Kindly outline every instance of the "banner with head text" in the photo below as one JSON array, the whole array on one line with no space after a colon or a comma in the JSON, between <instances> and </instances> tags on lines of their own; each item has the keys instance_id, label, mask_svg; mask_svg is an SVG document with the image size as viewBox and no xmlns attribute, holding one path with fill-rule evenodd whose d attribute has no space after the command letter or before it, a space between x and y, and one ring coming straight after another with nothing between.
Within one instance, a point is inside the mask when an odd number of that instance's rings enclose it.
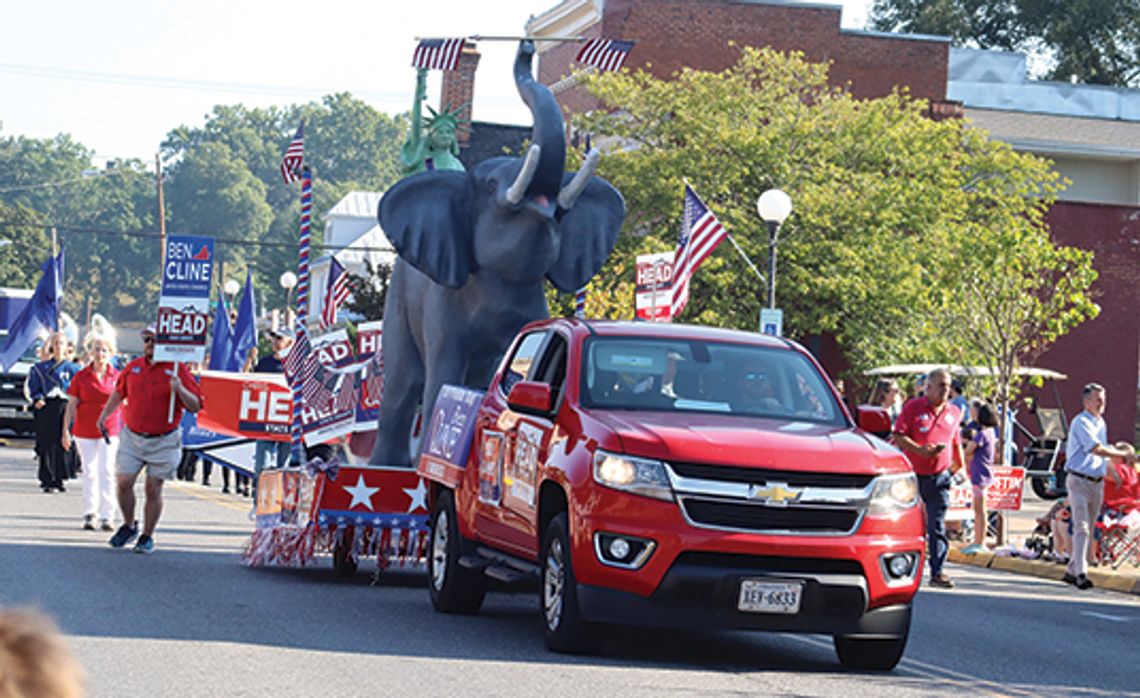
<instances>
[{"instance_id":1,"label":"banner with head text","mask_svg":"<svg viewBox=\"0 0 1140 698\"><path fill-rule=\"evenodd\" d=\"M213 279L214 251L214 238L202 236L169 235L166 239L162 267L161 288L155 337L154 361L200 362L204 359L207 341L210 292Z\"/></svg>"},{"instance_id":2,"label":"banner with head text","mask_svg":"<svg viewBox=\"0 0 1140 698\"><path fill-rule=\"evenodd\" d=\"M354 432L358 433L372 431L377 428L382 387L383 367L383 357L381 351L382 321L371 321L357 325L357 359L365 363L360 375L360 399L356 409Z\"/></svg>"}]
</instances>

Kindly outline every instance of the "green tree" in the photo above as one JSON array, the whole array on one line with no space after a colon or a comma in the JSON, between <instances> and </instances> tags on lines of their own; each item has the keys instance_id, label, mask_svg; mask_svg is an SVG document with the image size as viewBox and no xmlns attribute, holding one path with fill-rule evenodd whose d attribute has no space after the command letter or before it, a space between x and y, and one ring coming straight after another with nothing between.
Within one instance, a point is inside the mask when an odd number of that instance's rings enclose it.
<instances>
[{"instance_id":1,"label":"green tree","mask_svg":"<svg viewBox=\"0 0 1140 698\"><path fill-rule=\"evenodd\" d=\"M350 311L361 314L368 320L378 320L383 318L384 310L392 269L390 265L385 264L373 265L369 259L365 258L366 275L362 276L352 273L348 275L348 283L352 296L345 306Z\"/></svg>"},{"instance_id":2,"label":"green tree","mask_svg":"<svg viewBox=\"0 0 1140 698\"><path fill-rule=\"evenodd\" d=\"M39 282L40 267L50 254L50 240L42 225L36 212L24 207L10 207L0 203L0 286L16 288L31 289Z\"/></svg>"},{"instance_id":3,"label":"green tree","mask_svg":"<svg viewBox=\"0 0 1140 698\"><path fill-rule=\"evenodd\" d=\"M1052 65L1039 76L1066 82L1072 77L1084 83L1135 87L1140 84L1140 0L876 0L872 8L870 21L875 30L947 35L960 45L1044 54Z\"/></svg>"},{"instance_id":4,"label":"green tree","mask_svg":"<svg viewBox=\"0 0 1140 698\"><path fill-rule=\"evenodd\" d=\"M629 213L614 256L591 284L591 295L617 299L619 316L632 316L632 294L617 287L629 282L635 254L673 250L680 225L681 192L686 177L750 257L761 263L767 256L767 234L755 211L755 201L762 191L776 186L790 193L796 209L781 230L778 297L785 312L785 332L794 338L833 332L857 370L880 362L954 360L961 355L960 339L947 332L944 317L964 283L947 270L961 267L955 242L968 230L970 236L994 236L1028 215L1040 231L1041 197L1060 185L1045 161L1015 152L956 121L935 122L923 117L925 104L900 93L873 100L858 100L826 83L826 66L807 63L800 55L745 47L736 66L718 74L684 69L665 82L645 73L607 74L583 78L606 109L574 117L578 127L613 142L599 169L626 197ZM698 268L682 321L755 330L765 288L726 242Z\"/></svg>"}]
</instances>

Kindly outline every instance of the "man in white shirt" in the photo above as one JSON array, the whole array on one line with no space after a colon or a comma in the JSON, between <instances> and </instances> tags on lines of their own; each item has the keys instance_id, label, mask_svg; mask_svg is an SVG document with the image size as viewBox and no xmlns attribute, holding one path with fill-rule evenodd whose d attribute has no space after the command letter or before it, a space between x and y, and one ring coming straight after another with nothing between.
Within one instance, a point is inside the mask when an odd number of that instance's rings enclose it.
<instances>
[{"instance_id":1,"label":"man in white shirt","mask_svg":"<svg viewBox=\"0 0 1140 698\"><path fill-rule=\"evenodd\" d=\"M1066 448L1066 480L1072 517L1073 533L1073 547L1068 569L1062 580L1081 589L1092 589L1093 583L1087 577L1087 557L1092 529L1100 513L1103 501L1104 477L1109 475L1119 485L1119 478L1114 468L1108 467L1108 458L1120 458L1131 464L1136 463L1136 455L1131 445L1121 441L1113 446L1108 444L1107 429L1103 414L1106 403L1106 391L1100 384L1090 383L1083 388L1082 393L1084 410L1071 421Z\"/></svg>"}]
</instances>

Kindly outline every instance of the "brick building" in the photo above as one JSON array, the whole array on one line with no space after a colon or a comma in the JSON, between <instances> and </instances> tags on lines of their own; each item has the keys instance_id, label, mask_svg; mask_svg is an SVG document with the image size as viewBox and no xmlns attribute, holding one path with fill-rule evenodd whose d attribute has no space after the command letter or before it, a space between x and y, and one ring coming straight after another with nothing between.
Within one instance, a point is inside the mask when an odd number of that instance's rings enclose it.
<instances>
[{"instance_id":1,"label":"brick building","mask_svg":"<svg viewBox=\"0 0 1140 698\"><path fill-rule=\"evenodd\" d=\"M1101 316L1076 328L1039 361L1043 365L1067 373L1071 379L1062 389L1069 416L1080 410L1079 386L1093 379L1109 387L1108 419L1111 439L1140 440L1137 409L1140 368L1140 159L1140 91L1082 86L1049 86L1025 80L1024 60L1010 54L979 56L951 48L947 38L841 29L841 7L774 0L564 0L527 23L528 35L600 37L636 41L626 65L665 78L683 67L716 71L734 64L739 52L729 42L802 52L809 61L831 61L830 80L862 98L882 97L896 87L906 87L913 96L930 100L932 116L963 115L1019 150L1049 157L1073 184L1049 214L1054 236L1059 242L1094 250L1099 279L1094 290L1102 307ZM540 42L538 77L546 84L556 84L571 72L577 43ZM588 110L596 105L581 90L572 87L559 91L559 100L568 111ZM808 345L833 372L843 361L826 339L815 338Z\"/></svg>"}]
</instances>

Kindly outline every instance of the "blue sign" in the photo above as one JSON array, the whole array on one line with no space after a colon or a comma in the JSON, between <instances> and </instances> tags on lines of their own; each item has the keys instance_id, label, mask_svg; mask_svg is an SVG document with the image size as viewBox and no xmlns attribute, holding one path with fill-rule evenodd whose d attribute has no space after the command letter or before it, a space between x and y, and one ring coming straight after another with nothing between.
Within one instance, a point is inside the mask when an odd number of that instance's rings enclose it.
<instances>
[{"instance_id":1,"label":"blue sign","mask_svg":"<svg viewBox=\"0 0 1140 698\"><path fill-rule=\"evenodd\" d=\"M214 239L210 237L169 235L167 240L162 270L162 284L161 295L168 297L193 297L205 299L202 310L206 312L213 275L214 253Z\"/></svg>"},{"instance_id":2,"label":"blue sign","mask_svg":"<svg viewBox=\"0 0 1140 698\"><path fill-rule=\"evenodd\" d=\"M473 437L477 411L485 392L448 384L441 387L434 407L429 429L426 435L427 440L423 449L425 454L436 458L459 468L465 468Z\"/></svg>"}]
</instances>

